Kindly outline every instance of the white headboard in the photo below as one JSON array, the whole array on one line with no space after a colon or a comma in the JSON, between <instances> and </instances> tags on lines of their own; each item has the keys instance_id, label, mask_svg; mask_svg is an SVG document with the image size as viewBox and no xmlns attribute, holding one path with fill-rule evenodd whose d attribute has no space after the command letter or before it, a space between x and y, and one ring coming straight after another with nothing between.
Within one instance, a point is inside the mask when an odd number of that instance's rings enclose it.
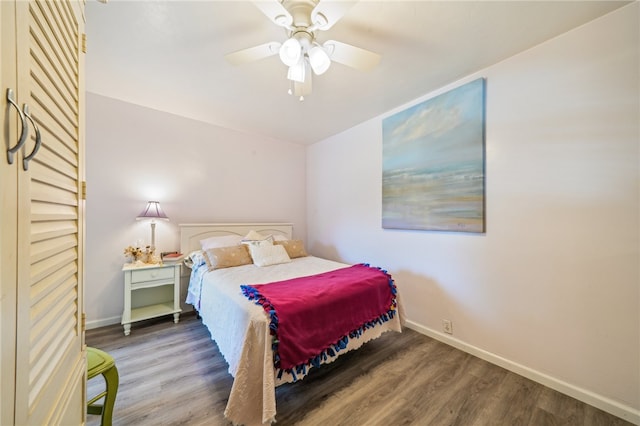
<instances>
[{"instance_id":1,"label":"white headboard","mask_svg":"<svg viewBox=\"0 0 640 426\"><path fill-rule=\"evenodd\" d=\"M201 249L200 240L214 236L235 235L244 236L252 230L264 235L281 235L291 240L293 227L292 223L210 223L208 224L179 224L180 232L180 251L186 255L193 251Z\"/></svg>"}]
</instances>

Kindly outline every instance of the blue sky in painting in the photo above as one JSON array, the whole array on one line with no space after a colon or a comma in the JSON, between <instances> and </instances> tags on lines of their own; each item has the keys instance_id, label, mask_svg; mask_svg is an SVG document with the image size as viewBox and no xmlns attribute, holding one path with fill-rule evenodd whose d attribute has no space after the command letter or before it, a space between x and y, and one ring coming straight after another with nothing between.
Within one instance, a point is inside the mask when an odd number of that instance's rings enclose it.
<instances>
[{"instance_id":1,"label":"blue sky in painting","mask_svg":"<svg viewBox=\"0 0 640 426\"><path fill-rule=\"evenodd\" d=\"M446 166L450 161L461 162L482 160L483 150L476 147L482 147L483 132L482 99L483 80L479 79L463 86L414 106L387 118L383 122L383 138L384 154L383 171L409 168L420 169Z\"/></svg>"}]
</instances>

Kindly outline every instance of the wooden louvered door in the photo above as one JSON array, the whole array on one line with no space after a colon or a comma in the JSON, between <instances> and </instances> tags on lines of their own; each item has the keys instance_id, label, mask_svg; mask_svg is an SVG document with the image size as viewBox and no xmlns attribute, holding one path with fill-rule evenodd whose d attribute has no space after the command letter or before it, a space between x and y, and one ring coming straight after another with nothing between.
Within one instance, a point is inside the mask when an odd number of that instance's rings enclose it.
<instances>
[{"instance_id":1,"label":"wooden louvered door","mask_svg":"<svg viewBox=\"0 0 640 426\"><path fill-rule=\"evenodd\" d=\"M16 87L15 61L7 59L15 57L15 3L0 1L0 77L3 105L0 121L2 132L2 155L0 159L0 324L0 425L11 425L14 421L15 367L17 255L16 245L17 237L17 166L8 164L6 149L15 146L18 139L17 114L13 106L5 102L7 89Z\"/></svg>"},{"instance_id":2,"label":"wooden louvered door","mask_svg":"<svg viewBox=\"0 0 640 426\"><path fill-rule=\"evenodd\" d=\"M16 154L14 168L17 175L16 225L15 356L15 383L13 423L23 425L82 424L85 420L85 388L86 366L84 345L83 284L84 205L83 196L84 159L83 110L84 99L82 42L84 27L83 3L77 0L17 0L15 4L16 97L28 123L28 137L22 149ZM3 421L9 418L3 402ZM8 365L2 354L2 368Z\"/></svg>"}]
</instances>

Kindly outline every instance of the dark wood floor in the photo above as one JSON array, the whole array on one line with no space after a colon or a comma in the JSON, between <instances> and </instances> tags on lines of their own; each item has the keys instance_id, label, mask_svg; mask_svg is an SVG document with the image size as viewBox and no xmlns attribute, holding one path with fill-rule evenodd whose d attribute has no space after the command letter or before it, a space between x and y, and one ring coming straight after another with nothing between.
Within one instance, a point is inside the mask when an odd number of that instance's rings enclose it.
<instances>
[{"instance_id":1,"label":"dark wood floor","mask_svg":"<svg viewBox=\"0 0 640 426\"><path fill-rule=\"evenodd\" d=\"M277 426L336 425L352 426L403 425L533 425L561 425L610 426L631 424L595 408L411 330L407 328L402 334L388 333L310 374L305 380L277 388ZM114 425L231 425L222 417L232 382L225 362L205 327L192 315L185 315L177 326L169 318L134 324L130 336L124 336L119 325L90 330L86 334L86 344L109 352L115 359L120 375L120 384L113 417ZM103 384L101 378L94 378L88 384L88 394L97 393ZM99 416L88 415L88 425L100 425Z\"/></svg>"}]
</instances>

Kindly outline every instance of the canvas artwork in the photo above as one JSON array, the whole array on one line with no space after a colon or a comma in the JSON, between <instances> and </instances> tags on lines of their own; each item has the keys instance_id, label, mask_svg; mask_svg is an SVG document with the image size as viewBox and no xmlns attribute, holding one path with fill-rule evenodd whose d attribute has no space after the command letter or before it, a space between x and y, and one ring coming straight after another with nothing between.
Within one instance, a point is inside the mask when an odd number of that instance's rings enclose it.
<instances>
[{"instance_id":1,"label":"canvas artwork","mask_svg":"<svg viewBox=\"0 0 640 426\"><path fill-rule=\"evenodd\" d=\"M383 119L382 228L485 233L484 169L485 101L485 88L484 79L478 79Z\"/></svg>"}]
</instances>

